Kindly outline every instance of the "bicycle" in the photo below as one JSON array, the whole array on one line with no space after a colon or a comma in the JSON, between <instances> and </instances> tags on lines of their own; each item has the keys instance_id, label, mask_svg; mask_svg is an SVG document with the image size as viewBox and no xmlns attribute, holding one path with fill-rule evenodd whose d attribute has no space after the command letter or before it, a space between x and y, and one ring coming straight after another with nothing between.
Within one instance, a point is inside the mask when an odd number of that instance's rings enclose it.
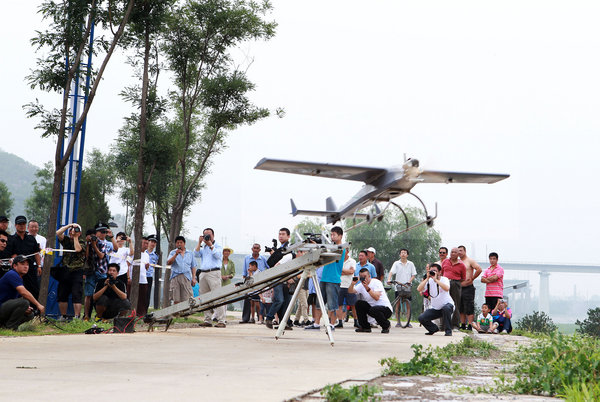
<instances>
[{"instance_id":1,"label":"bicycle","mask_svg":"<svg viewBox=\"0 0 600 402\"><path fill-rule=\"evenodd\" d=\"M393 303L394 312L398 323L400 327L404 328L409 327L410 323L411 313L410 302L409 298L411 295L411 283L402 283L395 281L389 281L388 284L393 284L398 295L395 299Z\"/></svg>"}]
</instances>

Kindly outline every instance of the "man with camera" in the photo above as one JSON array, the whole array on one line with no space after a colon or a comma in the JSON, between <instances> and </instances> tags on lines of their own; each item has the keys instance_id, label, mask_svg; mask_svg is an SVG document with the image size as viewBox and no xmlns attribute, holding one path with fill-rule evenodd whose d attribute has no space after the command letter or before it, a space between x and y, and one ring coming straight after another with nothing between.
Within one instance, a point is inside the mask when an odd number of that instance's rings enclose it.
<instances>
[{"instance_id":1,"label":"man with camera","mask_svg":"<svg viewBox=\"0 0 600 402\"><path fill-rule=\"evenodd\" d=\"M276 285L273 289L274 293L272 305L266 315L265 324L268 328L273 328L273 320L276 313L281 321L291 300L291 297L287 283L286 283ZM271 256L267 259L267 263L270 269L271 268L278 264L284 257L284 252L289 245L290 233L289 229L284 227L279 230L278 237L280 243L280 247L276 249L270 249ZM293 322L288 319L288 323L280 323L280 325L286 324L285 329L291 331Z\"/></svg>"},{"instance_id":2,"label":"man with camera","mask_svg":"<svg viewBox=\"0 0 600 402\"><path fill-rule=\"evenodd\" d=\"M185 250L186 241L183 236L176 236L175 241L176 249L172 250L169 254L166 264L171 266L170 285L170 299L176 304L193 297L193 292L192 288L196 283L196 271L197 263L192 252Z\"/></svg>"},{"instance_id":3,"label":"man with camera","mask_svg":"<svg viewBox=\"0 0 600 402\"><path fill-rule=\"evenodd\" d=\"M84 294L85 296L85 312L84 310L85 319L91 318L92 308L92 301L96 286L99 282L103 282L107 276L108 258L114 249L112 243L106 240L109 230L107 225L100 222L94 227L94 234L86 235L86 240L88 240L86 254L94 271L85 276Z\"/></svg>"},{"instance_id":4,"label":"man with camera","mask_svg":"<svg viewBox=\"0 0 600 402\"><path fill-rule=\"evenodd\" d=\"M23 282L26 289L32 294L35 299L39 294L39 288L38 277L41 276L41 262L40 247L34 236L27 233L26 228L27 221L26 217L21 215L15 218L15 226L16 232L9 240L9 247L13 257L20 255L25 255L30 268L27 273L23 278Z\"/></svg>"},{"instance_id":5,"label":"man with camera","mask_svg":"<svg viewBox=\"0 0 600 402\"><path fill-rule=\"evenodd\" d=\"M96 305L96 320L107 319L112 319L118 315L122 316L126 316L131 309L131 304L127 298L126 289L126 285L121 281L117 279L119 269L119 265L115 263L109 263L107 270L107 276L103 281L99 281L96 287L93 299Z\"/></svg>"},{"instance_id":6,"label":"man with camera","mask_svg":"<svg viewBox=\"0 0 600 402\"><path fill-rule=\"evenodd\" d=\"M86 260L85 247L85 242L81 237L81 228L76 222L62 227L56 233L57 237L64 250L62 261L68 272L59 281L57 296L58 305L61 316L61 320L66 320L69 296L71 294L75 317L79 319L81 311L83 292L83 273ZM65 234L68 230L68 235Z\"/></svg>"},{"instance_id":7,"label":"man with camera","mask_svg":"<svg viewBox=\"0 0 600 402\"><path fill-rule=\"evenodd\" d=\"M419 292L427 291L431 299L431 308L422 313L418 318L419 322L429 331L425 335L432 335L441 329L431 321L442 317L446 336L452 336L451 318L455 307L453 299L450 296L450 282L448 278L441 275L442 268L439 264L435 263L430 266L428 273L428 277L424 278L417 288Z\"/></svg>"},{"instance_id":8,"label":"man with camera","mask_svg":"<svg viewBox=\"0 0 600 402\"><path fill-rule=\"evenodd\" d=\"M359 277L353 277L352 282L348 290L349 293L357 294L358 298L355 305L360 327L355 329L356 332L371 332L371 327L367 316L374 318L382 329L381 333L389 333L391 324L389 318L392 314L392 307L381 281L375 278L372 278L367 268L362 268L359 272Z\"/></svg>"},{"instance_id":9,"label":"man with camera","mask_svg":"<svg viewBox=\"0 0 600 402\"><path fill-rule=\"evenodd\" d=\"M214 239L214 230L211 228L205 228L203 234L199 239L198 244L193 255L197 258L201 258L199 281L200 294L207 293L221 287L221 269L223 254L223 249ZM215 327L222 328L226 327L225 318L226 320L226 305L213 309L204 312L205 321L202 325L208 327L212 327L211 317L214 315L217 321Z\"/></svg>"},{"instance_id":10,"label":"man with camera","mask_svg":"<svg viewBox=\"0 0 600 402\"><path fill-rule=\"evenodd\" d=\"M28 260L21 254L13 258L12 265L12 269L3 276L0 280L0 327L4 327L16 330L20 324L21 324L34 318L34 309L30 306L35 306L42 315L45 309L24 286L23 278L28 272L30 268Z\"/></svg>"}]
</instances>

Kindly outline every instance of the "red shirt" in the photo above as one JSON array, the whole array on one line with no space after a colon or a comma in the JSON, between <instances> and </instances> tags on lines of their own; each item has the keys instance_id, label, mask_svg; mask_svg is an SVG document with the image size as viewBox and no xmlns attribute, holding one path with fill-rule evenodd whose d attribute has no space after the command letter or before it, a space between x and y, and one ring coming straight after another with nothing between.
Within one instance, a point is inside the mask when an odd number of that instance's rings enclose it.
<instances>
[{"instance_id":1,"label":"red shirt","mask_svg":"<svg viewBox=\"0 0 600 402\"><path fill-rule=\"evenodd\" d=\"M442 275L452 280L461 280L461 281L466 279L466 267L462 261L458 260L454 265L450 259L445 259L442 264Z\"/></svg>"}]
</instances>

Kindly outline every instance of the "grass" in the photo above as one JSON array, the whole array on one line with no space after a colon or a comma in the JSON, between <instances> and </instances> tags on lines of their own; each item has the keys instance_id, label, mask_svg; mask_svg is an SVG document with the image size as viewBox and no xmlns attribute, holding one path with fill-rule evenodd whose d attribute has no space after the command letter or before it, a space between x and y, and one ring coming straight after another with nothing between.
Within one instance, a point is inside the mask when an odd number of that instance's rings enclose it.
<instances>
[{"instance_id":1,"label":"grass","mask_svg":"<svg viewBox=\"0 0 600 402\"><path fill-rule=\"evenodd\" d=\"M332 402L359 402L376 401L381 399L376 394L382 390L379 387L366 384L362 385L356 385L346 389L339 384L326 385L321 392L327 401Z\"/></svg>"},{"instance_id":2,"label":"grass","mask_svg":"<svg viewBox=\"0 0 600 402\"><path fill-rule=\"evenodd\" d=\"M65 334L83 334L87 329L91 328L95 323L97 327L107 330L113 327L112 321L107 323L99 323L87 322L80 320L74 320L70 322L57 322L53 320L49 320L49 322L40 322L38 318L35 318L34 320L24 323L16 330L4 329L0 329L0 336L8 336L12 337L27 336L52 335Z\"/></svg>"}]
</instances>

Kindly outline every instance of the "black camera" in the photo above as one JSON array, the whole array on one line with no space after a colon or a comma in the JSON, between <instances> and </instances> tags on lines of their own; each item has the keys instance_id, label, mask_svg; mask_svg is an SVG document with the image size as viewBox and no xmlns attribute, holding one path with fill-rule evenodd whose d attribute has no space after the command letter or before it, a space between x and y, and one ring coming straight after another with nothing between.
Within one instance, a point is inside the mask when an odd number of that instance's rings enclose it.
<instances>
[{"instance_id":1,"label":"black camera","mask_svg":"<svg viewBox=\"0 0 600 402\"><path fill-rule=\"evenodd\" d=\"M208 234L203 236L205 242L208 241L212 240L211 239L211 236Z\"/></svg>"},{"instance_id":2,"label":"black camera","mask_svg":"<svg viewBox=\"0 0 600 402\"><path fill-rule=\"evenodd\" d=\"M360 277L360 281L364 283L365 281L366 283L366 277Z\"/></svg>"},{"instance_id":3,"label":"black camera","mask_svg":"<svg viewBox=\"0 0 600 402\"><path fill-rule=\"evenodd\" d=\"M73 232L79 233L80 231L81 233L81 228L78 226L74 226L73 228Z\"/></svg>"},{"instance_id":4,"label":"black camera","mask_svg":"<svg viewBox=\"0 0 600 402\"><path fill-rule=\"evenodd\" d=\"M437 272L434 270L430 270L429 273L429 275L433 277L434 276L436 276Z\"/></svg>"},{"instance_id":5,"label":"black camera","mask_svg":"<svg viewBox=\"0 0 600 402\"><path fill-rule=\"evenodd\" d=\"M322 244L323 243L322 236L321 234L309 233L305 233L302 235L306 236L305 241L305 242L310 243L310 242L318 244Z\"/></svg>"},{"instance_id":6,"label":"black camera","mask_svg":"<svg viewBox=\"0 0 600 402\"><path fill-rule=\"evenodd\" d=\"M277 241L276 239L272 239L273 247L271 247L265 246L265 252L270 252L275 251L276 248L277 250Z\"/></svg>"},{"instance_id":7,"label":"black camera","mask_svg":"<svg viewBox=\"0 0 600 402\"><path fill-rule=\"evenodd\" d=\"M90 238L92 242L96 242L98 241L98 237L94 235L91 235Z\"/></svg>"},{"instance_id":8,"label":"black camera","mask_svg":"<svg viewBox=\"0 0 600 402\"><path fill-rule=\"evenodd\" d=\"M109 276L108 279L108 284L111 285L111 286L116 284L117 280L118 279Z\"/></svg>"}]
</instances>

